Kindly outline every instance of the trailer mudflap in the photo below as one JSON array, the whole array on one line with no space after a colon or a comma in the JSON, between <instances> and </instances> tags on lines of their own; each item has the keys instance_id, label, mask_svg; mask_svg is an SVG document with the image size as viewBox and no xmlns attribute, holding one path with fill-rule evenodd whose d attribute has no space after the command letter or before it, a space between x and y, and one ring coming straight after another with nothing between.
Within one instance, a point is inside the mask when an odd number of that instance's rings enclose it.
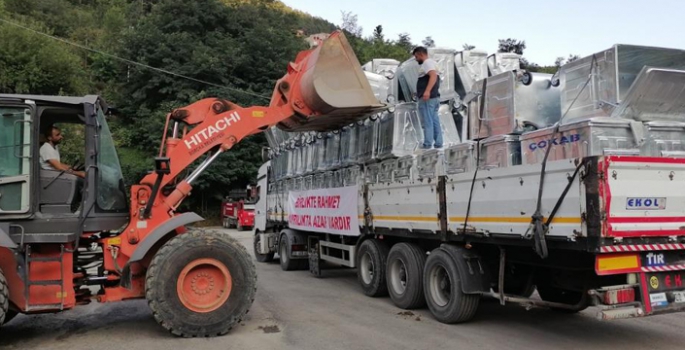
<instances>
[{"instance_id":1,"label":"trailer mudflap","mask_svg":"<svg viewBox=\"0 0 685 350\"><path fill-rule=\"evenodd\" d=\"M447 252L454 260L459 270L460 275L465 277L462 281L462 291L466 294L473 294L488 293L490 290L490 275L486 265L482 262L480 257L476 252L465 248L447 244L442 244L440 248Z\"/></svg>"},{"instance_id":2,"label":"trailer mudflap","mask_svg":"<svg viewBox=\"0 0 685 350\"><path fill-rule=\"evenodd\" d=\"M615 238L685 236L685 159L675 158L641 157L625 156L607 156L600 160L599 168L603 178L599 183L599 189L606 215L602 228L602 236Z\"/></svg>"}]
</instances>

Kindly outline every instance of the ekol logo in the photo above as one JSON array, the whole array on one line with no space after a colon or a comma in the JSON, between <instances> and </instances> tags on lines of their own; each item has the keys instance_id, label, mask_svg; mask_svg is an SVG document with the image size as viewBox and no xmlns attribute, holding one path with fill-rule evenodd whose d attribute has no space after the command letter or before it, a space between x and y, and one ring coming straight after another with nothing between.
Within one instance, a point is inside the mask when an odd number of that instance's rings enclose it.
<instances>
[{"instance_id":1,"label":"ekol logo","mask_svg":"<svg viewBox=\"0 0 685 350\"><path fill-rule=\"evenodd\" d=\"M230 113L230 115L219 120L213 125L211 125L201 130L194 135L190 137L190 140L184 140L186 146L189 150L202 144L202 142L206 141L214 135L218 134L240 120L240 115L236 112Z\"/></svg>"}]
</instances>

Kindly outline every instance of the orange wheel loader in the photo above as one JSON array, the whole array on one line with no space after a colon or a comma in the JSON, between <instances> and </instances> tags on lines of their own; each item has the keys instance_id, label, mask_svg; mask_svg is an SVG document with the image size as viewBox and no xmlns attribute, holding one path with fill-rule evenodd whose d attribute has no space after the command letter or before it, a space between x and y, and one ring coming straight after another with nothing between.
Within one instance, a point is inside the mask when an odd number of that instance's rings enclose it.
<instances>
[{"instance_id":1,"label":"orange wheel loader","mask_svg":"<svg viewBox=\"0 0 685 350\"><path fill-rule=\"evenodd\" d=\"M0 94L0 326L20 313L31 314L61 312L92 301L109 302L145 298L157 322L176 336L205 337L225 334L244 317L253 302L256 290L255 268L246 250L234 239L223 233L185 228L203 218L192 212L178 213L177 208L192 191L193 183L214 160L244 138L276 125L287 131L325 130L337 128L385 108L377 102L356 58L343 34L336 31L316 47L302 52L287 66L287 74L277 82L269 107L243 107L218 98L205 99L168 113L154 170L132 187L127 197L118 157L106 119L108 108L99 96L71 97ZM82 162L71 167L86 173L83 179L72 172L47 169L40 161L41 135L52 124L81 124L85 143ZM184 178L180 175L202 156L203 161Z\"/></svg>"}]
</instances>

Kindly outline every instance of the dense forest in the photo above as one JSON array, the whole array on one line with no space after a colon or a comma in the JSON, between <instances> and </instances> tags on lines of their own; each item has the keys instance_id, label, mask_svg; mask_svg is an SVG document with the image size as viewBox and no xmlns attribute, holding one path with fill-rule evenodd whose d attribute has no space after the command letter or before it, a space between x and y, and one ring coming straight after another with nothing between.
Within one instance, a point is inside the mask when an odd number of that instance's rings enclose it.
<instances>
[{"instance_id":1,"label":"dense forest","mask_svg":"<svg viewBox=\"0 0 685 350\"><path fill-rule=\"evenodd\" d=\"M361 62L378 56L405 60L414 45L408 33L387 39L380 24L371 35L365 37L353 13L341 13L341 23L337 25L290 8L275 0L0 0L0 92L63 95L101 94L118 111L110 121L127 183L134 183L152 168L154 155L158 149L165 116L172 108L185 105L204 97L219 96L245 106L267 104L275 81L283 75L288 62L301 50L308 47L304 39L306 35L344 29ZM260 148L267 143L261 134L246 140L224 155L195 183L195 191L186 204L207 216L218 215L217 205L230 189L243 188L255 178L260 161ZM525 42L508 39L500 41L500 50L523 53ZM555 67L541 67L526 62L530 68L547 71ZM420 43L434 47L435 42L429 36ZM65 148L80 143L73 138L66 141Z\"/></svg>"}]
</instances>

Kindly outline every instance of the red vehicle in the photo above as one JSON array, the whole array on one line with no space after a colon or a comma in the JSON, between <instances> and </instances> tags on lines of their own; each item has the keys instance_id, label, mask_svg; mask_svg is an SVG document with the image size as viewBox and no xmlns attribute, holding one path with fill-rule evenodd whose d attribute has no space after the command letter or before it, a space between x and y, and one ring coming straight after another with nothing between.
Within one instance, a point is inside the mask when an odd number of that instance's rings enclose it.
<instances>
[{"instance_id":1,"label":"red vehicle","mask_svg":"<svg viewBox=\"0 0 685 350\"><path fill-rule=\"evenodd\" d=\"M236 228L240 231L254 227L254 214L256 199L256 187L248 186L247 191L243 193L244 198L243 199L239 193L237 197L233 192L222 204L222 226L225 228Z\"/></svg>"},{"instance_id":2,"label":"red vehicle","mask_svg":"<svg viewBox=\"0 0 685 350\"><path fill-rule=\"evenodd\" d=\"M254 225L254 214L255 204L252 202L247 202L243 200L237 201L227 201L222 203L222 216L223 218L222 223L224 228L236 228L240 231L247 229L251 229Z\"/></svg>"}]
</instances>

